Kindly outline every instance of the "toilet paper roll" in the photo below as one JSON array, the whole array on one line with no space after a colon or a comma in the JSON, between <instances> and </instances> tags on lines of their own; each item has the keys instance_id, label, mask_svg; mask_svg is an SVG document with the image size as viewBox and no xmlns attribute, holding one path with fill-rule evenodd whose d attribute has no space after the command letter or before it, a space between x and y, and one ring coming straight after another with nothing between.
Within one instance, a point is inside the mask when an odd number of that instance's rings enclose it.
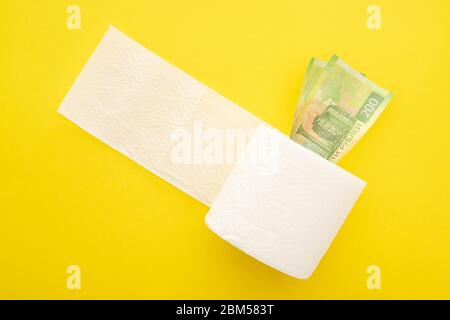
<instances>
[{"instance_id":1,"label":"toilet paper roll","mask_svg":"<svg viewBox=\"0 0 450 320\"><path fill-rule=\"evenodd\" d=\"M224 239L251 256L291 276L303 279L308 278L313 272L365 186L365 182L292 141L275 129L261 126L247 145L206 216L206 222L210 229Z\"/></svg>"},{"instance_id":2,"label":"toilet paper roll","mask_svg":"<svg viewBox=\"0 0 450 320\"><path fill-rule=\"evenodd\" d=\"M143 47L114 28L110 27L59 107L58 112L104 142L188 194L211 207L206 219L208 226L223 238L254 257L294 277L305 278L311 274L364 187L364 182L292 141L288 137L269 127L262 121ZM200 144L215 137L223 154L217 157L217 152L208 153L211 149ZM229 131L238 141L229 148ZM251 134L257 128L249 142L241 137Z\"/></svg>"},{"instance_id":3,"label":"toilet paper roll","mask_svg":"<svg viewBox=\"0 0 450 320\"><path fill-rule=\"evenodd\" d=\"M249 131L260 125L262 121L140 45L113 27L110 27L69 91L57 111L99 139L188 194L209 206L221 188L238 155L246 143L235 143L235 157L226 156L207 160L202 153L205 148L199 144L208 139L207 134L214 132L225 135L225 130L236 130ZM181 143L187 148L182 156L176 156Z\"/></svg>"}]
</instances>

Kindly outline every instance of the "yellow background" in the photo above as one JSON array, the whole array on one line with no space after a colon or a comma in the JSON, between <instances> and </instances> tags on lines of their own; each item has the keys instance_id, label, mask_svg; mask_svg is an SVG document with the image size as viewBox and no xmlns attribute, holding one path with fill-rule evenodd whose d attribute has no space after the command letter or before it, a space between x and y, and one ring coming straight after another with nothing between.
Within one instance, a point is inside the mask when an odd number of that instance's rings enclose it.
<instances>
[{"instance_id":1,"label":"yellow background","mask_svg":"<svg viewBox=\"0 0 450 320\"><path fill-rule=\"evenodd\" d=\"M449 1L394 1L206 0L172 1L165 0L17 1L2 1L0 13L1 32L0 159L0 298L444 298L450 298L450 123L450 44ZM55 112L58 106L110 23L137 41L285 133L289 133L296 101L308 61L312 56L327 59L335 52L355 68L394 93L394 98L372 128L339 165L367 181L368 186L311 279L304 281L288 277L250 258L217 237L203 223L208 208L97 140ZM382 11L382 30L368 30L366 8L371 4L378 4ZM67 290L66 285L66 267L72 264L81 266L81 290ZM81 31L66 28L66 7L74 3L81 7ZM366 268L373 264L379 265L382 273L382 290L368 290Z\"/></svg>"}]
</instances>

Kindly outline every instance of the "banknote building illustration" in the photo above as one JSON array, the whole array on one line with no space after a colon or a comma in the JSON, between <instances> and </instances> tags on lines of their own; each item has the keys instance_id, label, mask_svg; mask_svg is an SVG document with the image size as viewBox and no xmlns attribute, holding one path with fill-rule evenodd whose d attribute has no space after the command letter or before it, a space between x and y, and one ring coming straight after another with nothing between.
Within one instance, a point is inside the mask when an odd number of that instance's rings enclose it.
<instances>
[{"instance_id":1,"label":"banknote building illustration","mask_svg":"<svg viewBox=\"0 0 450 320\"><path fill-rule=\"evenodd\" d=\"M314 119L312 129L313 133L304 130L303 126L300 126L297 133L302 135L305 139L304 146L311 150L328 159L336 150L350 132L357 121L350 113L344 110L337 105L331 103L318 117Z\"/></svg>"}]
</instances>

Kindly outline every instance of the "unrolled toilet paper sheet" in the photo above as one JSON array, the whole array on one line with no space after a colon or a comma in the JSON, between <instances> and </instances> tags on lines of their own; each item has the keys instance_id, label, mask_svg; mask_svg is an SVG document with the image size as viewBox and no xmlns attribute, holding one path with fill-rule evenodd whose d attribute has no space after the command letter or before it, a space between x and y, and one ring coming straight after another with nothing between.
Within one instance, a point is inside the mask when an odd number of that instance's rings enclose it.
<instances>
[{"instance_id":1,"label":"unrolled toilet paper sheet","mask_svg":"<svg viewBox=\"0 0 450 320\"><path fill-rule=\"evenodd\" d=\"M277 130L261 126L254 135L241 155L206 217L206 222L210 229L224 239L253 257L291 276L304 279L310 277L365 186L365 182L292 141ZM264 143L272 146L261 151L261 147Z\"/></svg>"},{"instance_id":2,"label":"unrolled toilet paper sheet","mask_svg":"<svg viewBox=\"0 0 450 320\"><path fill-rule=\"evenodd\" d=\"M209 206L221 188L233 165L235 158L230 161L218 161L211 163L204 161L196 161L193 157L184 162L174 161L173 154L174 148L179 141L174 138L182 133L195 139L196 130L206 132L210 129L222 131L232 129L237 130L250 131L264 122L140 45L115 28L111 26L94 52L59 107L58 112L93 135L191 196ZM236 157L246 144L236 144Z\"/></svg>"}]
</instances>

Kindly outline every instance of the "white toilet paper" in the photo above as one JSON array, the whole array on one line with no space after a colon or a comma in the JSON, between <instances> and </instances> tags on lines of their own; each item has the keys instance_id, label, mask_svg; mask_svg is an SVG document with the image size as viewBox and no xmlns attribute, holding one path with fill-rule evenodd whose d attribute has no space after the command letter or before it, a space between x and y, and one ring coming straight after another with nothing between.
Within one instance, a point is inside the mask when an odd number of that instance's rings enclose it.
<instances>
[{"instance_id":1,"label":"white toilet paper","mask_svg":"<svg viewBox=\"0 0 450 320\"><path fill-rule=\"evenodd\" d=\"M138 44L111 26L63 101L58 111L85 130L198 200L212 206L206 220L210 228L223 238L254 257L294 277L307 278L315 268L364 187L364 182L292 141L288 137L269 127L260 120ZM200 144L218 137L215 149ZM249 134L259 128L250 141L242 139L242 133ZM235 144L228 145L230 132L236 136ZM187 143L189 152L179 152Z\"/></svg>"},{"instance_id":2,"label":"white toilet paper","mask_svg":"<svg viewBox=\"0 0 450 320\"><path fill-rule=\"evenodd\" d=\"M174 160L173 154L180 137L180 132L192 137L191 141L206 140L208 136L202 137L202 132L213 132L229 130L248 130L256 128L262 121L143 47L114 28L110 27L61 104L57 111L93 135L183 191L207 205L211 204L229 174L235 159L218 159L214 162L201 157L202 147L193 146L198 152L192 151L192 157L181 161ZM236 155L246 144L237 144Z\"/></svg>"},{"instance_id":3,"label":"white toilet paper","mask_svg":"<svg viewBox=\"0 0 450 320\"><path fill-rule=\"evenodd\" d=\"M316 267L365 186L365 182L292 141L276 130L261 126L252 138L243 152L214 202L206 218L206 222L210 229L224 239L253 257L291 276L304 279L309 277Z\"/></svg>"}]
</instances>

